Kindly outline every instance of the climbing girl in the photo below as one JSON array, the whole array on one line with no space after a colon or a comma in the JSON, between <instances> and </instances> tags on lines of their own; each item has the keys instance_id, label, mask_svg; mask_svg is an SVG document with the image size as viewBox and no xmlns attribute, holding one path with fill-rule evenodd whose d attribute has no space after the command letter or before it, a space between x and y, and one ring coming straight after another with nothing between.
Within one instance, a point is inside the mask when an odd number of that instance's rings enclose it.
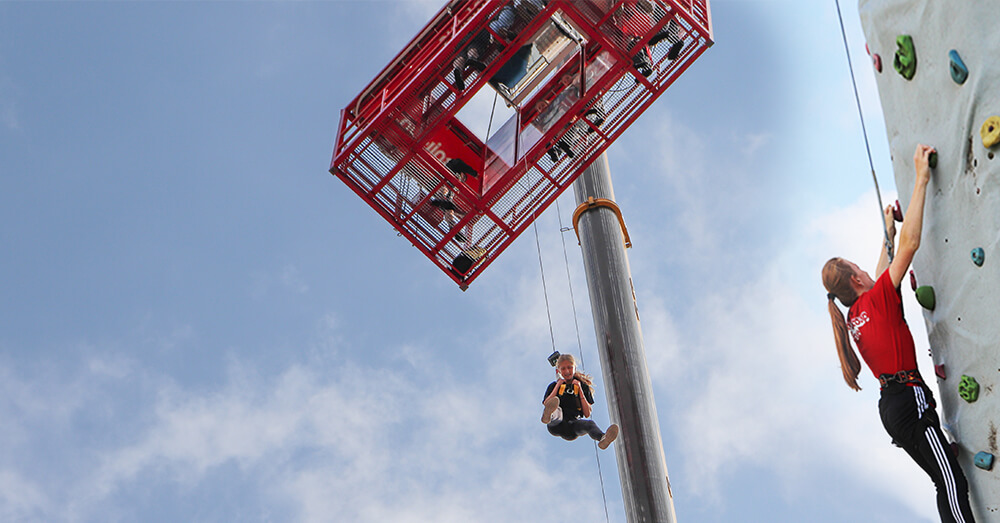
<instances>
[{"instance_id":1,"label":"climbing girl","mask_svg":"<svg viewBox=\"0 0 1000 523\"><path fill-rule=\"evenodd\" d=\"M602 432L594 421L589 419L593 402L593 384L590 375L577 371L574 357L570 354L560 354L556 362L556 371L559 378L547 387L543 402L544 408L541 421L547 424L548 431L554 436L558 436L570 441L581 435L587 434L597 442L600 449L605 449L617 438L619 427L613 423L606 432Z\"/></svg>"},{"instance_id":2,"label":"climbing girl","mask_svg":"<svg viewBox=\"0 0 1000 523\"><path fill-rule=\"evenodd\" d=\"M900 284L920 244L926 192L930 177L929 158L934 148L918 144L914 156L916 178L912 197L901 226L898 248L894 259L891 254L896 233L891 206L885 209L886 241L877 266L878 279L874 280L855 264L841 258L831 258L822 269L822 281L828 292L828 305L844 379L853 390L860 390L856 379L862 367L848 339L852 337L862 357L880 383L879 411L884 426L896 445L902 447L931 478L937 490L937 505L942 522L974 522L968 496L968 483L941 430L933 396L918 372L913 338L904 318L900 292ZM846 321L834 298L849 308Z\"/></svg>"}]
</instances>

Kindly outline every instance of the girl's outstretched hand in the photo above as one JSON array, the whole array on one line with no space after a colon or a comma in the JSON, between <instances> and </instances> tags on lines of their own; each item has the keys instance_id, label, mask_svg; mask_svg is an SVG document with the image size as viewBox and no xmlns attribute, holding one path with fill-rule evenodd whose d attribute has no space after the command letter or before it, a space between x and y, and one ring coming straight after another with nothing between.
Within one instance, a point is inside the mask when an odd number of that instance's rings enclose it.
<instances>
[{"instance_id":1,"label":"girl's outstretched hand","mask_svg":"<svg viewBox=\"0 0 1000 523\"><path fill-rule=\"evenodd\" d=\"M893 206L889 204L884 210L884 222L886 225L886 230L887 236L891 239L895 238L896 230Z\"/></svg>"},{"instance_id":2,"label":"girl's outstretched hand","mask_svg":"<svg viewBox=\"0 0 1000 523\"><path fill-rule=\"evenodd\" d=\"M914 156L914 163L916 175L916 183L926 185L929 181L930 177L929 158L931 153L936 151L933 147L926 145L918 144Z\"/></svg>"}]
</instances>

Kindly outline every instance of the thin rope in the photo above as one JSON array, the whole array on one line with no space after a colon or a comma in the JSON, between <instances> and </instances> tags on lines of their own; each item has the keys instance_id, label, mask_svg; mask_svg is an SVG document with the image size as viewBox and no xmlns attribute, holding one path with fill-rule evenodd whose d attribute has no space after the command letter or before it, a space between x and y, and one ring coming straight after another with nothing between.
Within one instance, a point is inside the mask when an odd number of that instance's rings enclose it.
<instances>
[{"instance_id":1,"label":"thin rope","mask_svg":"<svg viewBox=\"0 0 1000 523\"><path fill-rule=\"evenodd\" d=\"M553 351L557 350L556 349L553 326L550 310L549 301L547 295L547 291L540 247L539 237L537 227L537 214L536 217L532 224L534 230L540 270L546 309Z\"/></svg>"},{"instance_id":2,"label":"thin rope","mask_svg":"<svg viewBox=\"0 0 1000 523\"><path fill-rule=\"evenodd\" d=\"M556 199L556 206L561 238L568 285L571 301L574 323L578 344L578 348L581 361L581 366L585 368L584 356L580 331L575 304L575 299L569 265L564 232L563 223L561 219L561 211L558 199Z\"/></svg>"},{"instance_id":3,"label":"thin rope","mask_svg":"<svg viewBox=\"0 0 1000 523\"><path fill-rule=\"evenodd\" d=\"M864 120L859 96L852 64L844 25L840 7L839 0L835 0L844 46L852 82L855 97L862 128L869 163L877 195L879 207L879 214L883 225L883 229L885 240L885 247L889 262L893 261L892 240L888 235L887 224L885 220L884 207L874 166Z\"/></svg>"},{"instance_id":4,"label":"thin rope","mask_svg":"<svg viewBox=\"0 0 1000 523\"><path fill-rule=\"evenodd\" d=\"M561 218L561 210L557 197L556 202L556 206L565 264L568 286L570 294L574 321L578 343L579 355L580 353L581 366L585 368L581 337L575 304L575 300L570 272L563 225ZM599 451L596 440L594 444L595 459L597 463L606 518L606 521L610 522L606 495L602 469L599 455Z\"/></svg>"}]
</instances>

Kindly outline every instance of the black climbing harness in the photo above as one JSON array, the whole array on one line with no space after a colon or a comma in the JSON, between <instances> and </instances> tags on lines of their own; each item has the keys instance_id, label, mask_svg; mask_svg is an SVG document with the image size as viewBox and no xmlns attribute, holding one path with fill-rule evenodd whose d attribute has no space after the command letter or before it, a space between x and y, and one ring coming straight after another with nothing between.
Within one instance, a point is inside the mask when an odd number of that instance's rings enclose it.
<instances>
[{"instance_id":1,"label":"black climbing harness","mask_svg":"<svg viewBox=\"0 0 1000 523\"><path fill-rule=\"evenodd\" d=\"M867 134L852 64L844 25L840 7L839 0L835 0L844 46L852 82L853 89L863 133L867 154L879 204L879 213L883 226L883 231L885 239L884 246L890 263L893 259L892 239L888 236L887 225L885 219L883 203L875 170L870 149L869 140Z\"/></svg>"},{"instance_id":2,"label":"black climbing harness","mask_svg":"<svg viewBox=\"0 0 1000 523\"><path fill-rule=\"evenodd\" d=\"M904 371L900 371L896 373L888 373L880 375L878 378L881 388L884 389L894 382L903 385L914 383L924 384L924 382L918 370L914 369L915 370Z\"/></svg>"}]
</instances>

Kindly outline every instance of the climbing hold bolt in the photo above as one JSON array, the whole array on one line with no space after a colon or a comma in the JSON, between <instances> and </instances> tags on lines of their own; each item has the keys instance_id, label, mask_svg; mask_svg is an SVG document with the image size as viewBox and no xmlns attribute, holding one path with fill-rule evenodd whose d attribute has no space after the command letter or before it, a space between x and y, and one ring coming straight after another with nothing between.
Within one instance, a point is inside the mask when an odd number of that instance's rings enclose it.
<instances>
[{"instance_id":1,"label":"climbing hold bolt","mask_svg":"<svg viewBox=\"0 0 1000 523\"><path fill-rule=\"evenodd\" d=\"M936 303L934 289L930 286L925 285L917 288L915 292L916 294L916 298L919 304L926 309L933 311L935 308Z\"/></svg>"},{"instance_id":2,"label":"climbing hold bolt","mask_svg":"<svg viewBox=\"0 0 1000 523\"><path fill-rule=\"evenodd\" d=\"M893 217L896 222L903 222L903 215L900 204L899 200L897 199L893 208Z\"/></svg>"},{"instance_id":3,"label":"climbing hold bolt","mask_svg":"<svg viewBox=\"0 0 1000 523\"><path fill-rule=\"evenodd\" d=\"M929 156L928 159L928 166L932 169L936 169L937 165L938 156L936 151L932 151Z\"/></svg>"},{"instance_id":4,"label":"climbing hold bolt","mask_svg":"<svg viewBox=\"0 0 1000 523\"><path fill-rule=\"evenodd\" d=\"M909 274L910 276L910 282L912 290L915 291L917 290L917 283L915 275L913 270L911 269Z\"/></svg>"},{"instance_id":5,"label":"climbing hold bolt","mask_svg":"<svg viewBox=\"0 0 1000 523\"><path fill-rule=\"evenodd\" d=\"M963 84L966 80L968 76L968 69L960 57L956 50L950 50L949 53L951 78L958 84Z\"/></svg>"},{"instance_id":6,"label":"climbing hold bolt","mask_svg":"<svg viewBox=\"0 0 1000 523\"><path fill-rule=\"evenodd\" d=\"M915 73L917 63L917 59L915 49L911 35L898 35L896 41L897 45L897 49L894 56L894 60L893 64L896 71L906 79L911 80Z\"/></svg>"},{"instance_id":7,"label":"climbing hold bolt","mask_svg":"<svg viewBox=\"0 0 1000 523\"><path fill-rule=\"evenodd\" d=\"M983 124L980 132L984 147L988 148L993 146L1000 142L1000 117L996 116L990 116Z\"/></svg>"},{"instance_id":8,"label":"climbing hold bolt","mask_svg":"<svg viewBox=\"0 0 1000 523\"><path fill-rule=\"evenodd\" d=\"M988 471L992 469L994 458L993 454L983 451L981 451L976 454L974 461L977 467Z\"/></svg>"},{"instance_id":9,"label":"climbing hold bolt","mask_svg":"<svg viewBox=\"0 0 1000 523\"><path fill-rule=\"evenodd\" d=\"M963 374L958 388L960 397L970 403L974 402L978 399L979 389L979 384L974 378Z\"/></svg>"},{"instance_id":10,"label":"climbing hold bolt","mask_svg":"<svg viewBox=\"0 0 1000 523\"><path fill-rule=\"evenodd\" d=\"M971 257L973 262L978 266L982 266L984 262L985 254L984 250L980 247L975 247L971 252Z\"/></svg>"},{"instance_id":11,"label":"climbing hold bolt","mask_svg":"<svg viewBox=\"0 0 1000 523\"><path fill-rule=\"evenodd\" d=\"M943 380L946 380L945 365L943 364L937 364L939 365L935 365L934 370L937 377Z\"/></svg>"}]
</instances>

